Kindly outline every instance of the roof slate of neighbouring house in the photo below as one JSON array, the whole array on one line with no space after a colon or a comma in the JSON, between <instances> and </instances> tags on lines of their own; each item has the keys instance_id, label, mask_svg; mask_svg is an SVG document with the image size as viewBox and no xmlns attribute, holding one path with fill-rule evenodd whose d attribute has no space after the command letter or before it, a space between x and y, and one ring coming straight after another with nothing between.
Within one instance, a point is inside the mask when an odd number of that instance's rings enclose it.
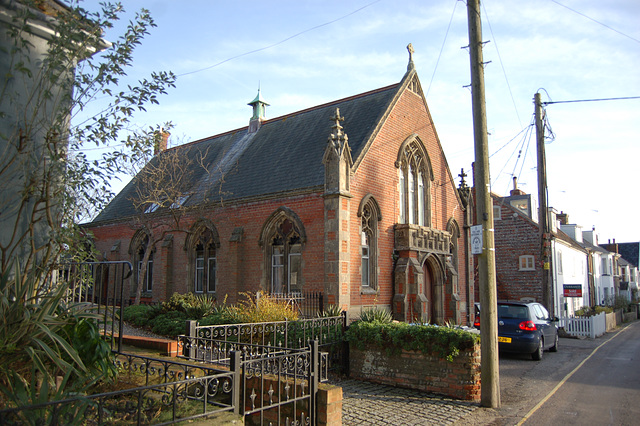
<instances>
[{"instance_id":1,"label":"roof slate of neighbouring house","mask_svg":"<svg viewBox=\"0 0 640 426\"><path fill-rule=\"evenodd\" d=\"M610 254L610 252L602 247L593 244L586 240L583 240L583 242L579 243L582 247L591 251L598 252L604 254Z\"/></svg>"},{"instance_id":2,"label":"roof slate of neighbouring house","mask_svg":"<svg viewBox=\"0 0 640 426\"><path fill-rule=\"evenodd\" d=\"M640 262L640 242L633 242L631 243L618 243L618 251L621 256L626 260L632 264L633 266L638 267L638 263Z\"/></svg>"},{"instance_id":3,"label":"roof slate of neighbouring house","mask_svg":"<svg viewBox=\"0 0 640 426\"><path fill-rule=\"evenodd\" d=\"M353 158L358 158L377 125L382 119L397 93L401 83L265 121L256 133L249 134L246 127L170 149L183 150L192 158L205 154L204 163L208 165L207 170L196 166L192 179L192 194L184 205L193 206L205 201L227 201L323 187L324 183L324 167L322 159L334 123L331 119L338 107L344 119L342 125L347 135ZM124 218L137 214L131 200L134 196L136 183L134 178L94 220L94 223Z\"/></svg>"}]
</instances>

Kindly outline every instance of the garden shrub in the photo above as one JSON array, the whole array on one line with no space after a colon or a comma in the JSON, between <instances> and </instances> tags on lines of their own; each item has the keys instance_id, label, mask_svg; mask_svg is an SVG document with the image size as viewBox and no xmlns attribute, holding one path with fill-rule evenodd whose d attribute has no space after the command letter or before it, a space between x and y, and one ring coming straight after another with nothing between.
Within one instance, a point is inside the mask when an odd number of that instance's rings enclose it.
<instances>
[{"instance_id":1,"label":"garden shrub","mask_svg":"<svg viewBox=\"0 0 640 426\"><path fill-rule=\"evenodd\" d=\"M139 327L147 326L151 316L152 306L146 305L132 305L125 308L123 315L123 320L129 323Z\"/></svg>"},{"instance_id":2,"label":"garden shrub","mask_svg":"<svg viewBox=\"0 0 640 426\"><path fill-rule=\"evenodd\" d=\"M170 297L169 301L162 303L162 307L165 312L173 311L186 312L186 310L194 305L196 297L193 293L190 292L185 294L175 293Z\"/></svg>"},{"instance_id":3,"label":"garden shrub","mask_svg":"<svg viewBox=\"0 0 640 426\"><path fill-rule=\"evenodd\" d=\"M200 325L213 325L261 322L294 321L298 319L298 313L293 306L281 300L267 296L261 296L257 301L249 293L240 293L244 298L236 305L227 305L226 300L221 304L216 304L215 299L206 295L196 295L189 293L182 295L175 292L171 299L159 306L135 305L125 308L123 317L125 321L136 326L148 328L155 333L167 336L175 336L185 333L185 320L197 320Z\"/></svg>"},{"instance_id":4,"label":"garden shrub","mask_svg":"<svg viewBox=\"0 0 640 426\"><path fill-rule=\"evenodd\" d=\"M75 349L83 363L90 373L94 374L99 378L111 379L117 377L117 370L113 360L111 349L109 345L103 338L95 320L87 318L72 315L71 322L65 326L64 330L67 335L68 340ZM68 355L64 354L64 358L71 362L73 362Z\"/></svg>"},{"instance_id":5,"label":"garden shrub","mask_svg":"<svg viewBox=\"0 0 640 426\"><path fill-rule=\"evenodd\" d=\"M450 361L463 350L472 348L480 340L480 336L460 329L430 325L414 325L406 323L385 323L377 321L368 322L362 321L355 321L346 332L346 339L362 351L368 344L384 349L390 354L398 354L402 349L410 351L420 351L426 354L434 354Z\"/></svg>"},{"instance_id":6,"label":"garden shrub","mask_svg":"<svg viewBox=\"0 0 640 426\"><path fill-rule=\"evenodd\" d=\"M613 311L612 307L594 306L592 307L585 307L581 309L575 311L575 316L582 317L589 317L597 315L603 312L608 313L614 312Z\"/></svg>"},{"instance_id":7,"label":"garden shrub","mask_svg":"<svg viewBox=\"0 0 640 426\"><path fill-rule=\"evenodd\" d=\"M97 322L101 318L90 303L68 303L64 300L69 288L67 281L60 280L56 286L44 286L35 264L32 270L21 271L17 262L15 268L0 273L0 361L0 406L7 403L22 405L45 402L54 397L62 399L73 393L83 392L98 379L113 377L111 352L101 343ZM56 377L64 374L63 382L57 388Z\"/></svg>"},{"instance_id":8,"label":"garden shrub","mask_svg":"<svg viewBox=\"0 0 640 426\"><path fill-rule=\"evenodd\" d=\"M189 318L200 319L210 315L214 313L216 309L216 298L205 294L201 294L195 296L191 301L190 305L186 308L185 312Z\"/></svg>"},{"instance_id":9,"label":"garden shrub","mask_svg":"<svg viewBox=\"0 0 640 426\"><path fill-rule=\"evenodd\" d=\"M614 299L614 303L613 306L614 310L618 310L621 309L625 312L629 312L629 307L630 303L628 299L625 297L620 295L616 295Z\"/></svg>"},{"instance_id":10,"label":"garden shrub","mask_svg":"<svg viewBox=\"0 0 640 426\"><path fill-rule=\"evenodd\" d=\"M321 313L320 311L318 317L333 317L342 315L342 310L341 306L337 305L328 305Z\"/></svg>"},{"instance_id":11,"label":"garden shrub","mask_svg":"<svg viewBox=\"0 0 640 426\"><path fill-rule=\"evenodd\" d=\"M229 307L229 316L237 323L250 323L267 322L286 321L284 320L294 321L298 319L298 313L293 306L279 299L273 298L263 294L258 301L248 293L240 293L243 297L239 304Z\"/></svg>"},{"instance_id":12,"label":"garden shrub","mask_svg":"<svg viewBox=\"0 0 640 426\"><path fill-rule=\"evenodd\" d=\"M152 332L161 335L174 337L184 333L185 329L185 323L188 318L184 312L176 311L170 311L158 316L152 321L151 328Z\"/></svg>"},{"instance_id":13,"label":"garden shrub","mask_svg":"<svg viewBox=\"0 0 640 426\"><path fill-rule=\"evenodd\" d=\"M210 325L231 324L235 323L237 319L237 315L234 308L229 305L223 304L215 306L211 314L203 318L199 321L199 325L205 326Z\"/></svg>"},{"instance_id":14,"label":"garden shrub","mask_svg":"<svg viewBox=\"0 0 640 426\"><path fill-rule=\"evenodd\" d=\"M375 307L373 308L369 308L362 311L359 318L360 321L367 322L392 323L393 319L391 313L384 309Z\"/></svg>"}]
</instances>

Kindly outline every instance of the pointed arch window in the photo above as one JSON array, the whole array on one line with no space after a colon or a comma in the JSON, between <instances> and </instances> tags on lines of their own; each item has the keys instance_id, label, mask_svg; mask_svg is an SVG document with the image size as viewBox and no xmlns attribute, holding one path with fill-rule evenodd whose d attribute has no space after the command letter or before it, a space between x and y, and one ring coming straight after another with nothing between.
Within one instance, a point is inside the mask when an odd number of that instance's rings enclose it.
<instances>
[{"instance_id":1,"label":"pointed arch window","mask_svg":"<svg viewBox=\"0 0 640 426\"><path fill-rule=\"evenodd\" d=\"M283 218L275 229L270 239L270 243L268 249L270 252L270 292L274 294L302 292L302 241L300 233L294 223L289 218Z\"/></svg>"},{"instance_id":2,"label":"pointed arch window","mask_svg":"<svg viewBox=\"0 0 640 426\"><path fill-rule=\"evenodd\" d=\"M263 227L260 236L259 243L263 250L263 268L262 286L265 291L276 294L297 293L301 292L304 286L304 279L303 274L304 264L302 255L306 241L306 234L302 222L295 212L284 206L279 208L268 218Z\"/></svg>"},{"instance_id":3,"label":"pointed arch window","mask_svg":"<svg viewBox=\"0 0 640 426\"><path fill-rule=\"evenodd\" d=\"M139 231L132 239L133 251L133 264L135 267L135 282L138 282L142 274L143 265L145 252L149 243L149 236L143 231ZM146 271L144 276L144 280L142 284L142 292L147 293L151 293L153 288L153 262L154 252L152 251L149 256L146 267Z\"/></svg>"},{"instance_id":4,"label":"pointed arch window","mask_svg":"<svg viewBox=\"0 0 640 426\"><path fill-rule=\"evenodd\" d=\"M220 246L219 239L216 229L210 221L206 220L201 220L196 223L187 237L184 248L188 253L189 264L188 271L189 288L195 293L200 294L216 294L218 285L217 279L218 273L218 251Z\"/></svg>"},{"instance_id":5,"label":"pointed arch window","mask_svg":"<svg viewBox=\"0 0 640 426\"><path fill-rule=\"evenodd\" d=\"M459 290L458 285L459 255L458 257L459 244L458 241L460 237L460 229L456 219L451 218L447 225L447 232L451 233L449 248L449 252L450 254L447 261L447 267L451 276L451 283L452 285L451 292L457 294Z\"/></svg>"},{"instance_id":6,"label":"pointed arch window","mask_svg":"<svg viewBox=\"0 0 640 426\"><path fill-rule=\"evenodd\" d=\"M430 210L430 182L433 178L429 158L420 140L414 135L405 141L400 150L396 164L399 170L399 213L398 217L400 223L416 224L422 226L430 226L431 211Z\"/></svg>"},{"instance_id":7,"label":"pointed arch window","mask_svg":"<svg viewBox=\"0 0 640 426\"><path fill-rule=\"evenodd\" d=\"M194 291L197 293L215 293L217 282L217 265L216 248L212 234L211 229L206 229L200 234L195 246L194 283Z\"/></svg>"},{"instance_id":8,"label":"pointed arch window","mask_svg":"<svg viewBox=\"0 0 640 426\"><path fill-rule=\"evenodd\" d=\"M381 215L379 207L375 199L371 195L367 195L362 200L358 211L358 215L361 219L361 263L360 267L361 277L362 292L377 292L378 284L378 223L381 219Z\"/></svg>"}]
</instances>

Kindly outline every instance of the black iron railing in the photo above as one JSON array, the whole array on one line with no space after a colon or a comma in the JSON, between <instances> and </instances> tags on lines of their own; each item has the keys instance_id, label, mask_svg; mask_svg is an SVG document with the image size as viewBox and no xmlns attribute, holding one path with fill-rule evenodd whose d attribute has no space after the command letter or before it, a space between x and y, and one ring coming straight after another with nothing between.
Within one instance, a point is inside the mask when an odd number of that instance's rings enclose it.
<instances>
[{"instance_id":1,"label":"black iron railing","mask_svg":"<svg viewBox=\"0 0 640 426\"><path fill-rule=\"evenodd\" d=\"M345 364L344 333L346 329L346 315L339 316L276 322L234 324L199 326L196 321L186 321L186 334L178 337L179 351L184 358L197 361L214 363L224 365L228 363L229 353L233 350L238 350L244 353L249 353L257 351L266 356L287 349L301 349L307 347L311 341L317 340L321 351L329 354L329 368L333 370L343 369Z\"/></svg>"},{"instance_id":2,"label":"black iron railing","mask_svg":"<svg viewBox=\"0 0 640 426\"><path fill-rule=\"evenodd\" d=\"M324 311L324 294L321 292L295 292L291 293L273 293L265 295L275 300L283 302L292 306L293 309L303 318L314 318L320 316ZM256 297L258 302L262 294L263 293L257 292Z\"/></svg>"},{"instance_id":3,"label":"black iron railing","mask_svg":"<svg viewBox=\"0 0 640 426\"><path fill-rule=\"evenodd\" d=\"M85 424L105 425L110 424L167 424L214 415L223 412L240 413L239 396L235 395L240 387L241 365L234 371L219 371L214 374L149 384L128 389L82 396L44 403L0 410L0 425L14 425L31 424L37 418L36 424L58 425ZM148 373L142 370L137 370L138 375Z\"/></svg>"}]
</instances>

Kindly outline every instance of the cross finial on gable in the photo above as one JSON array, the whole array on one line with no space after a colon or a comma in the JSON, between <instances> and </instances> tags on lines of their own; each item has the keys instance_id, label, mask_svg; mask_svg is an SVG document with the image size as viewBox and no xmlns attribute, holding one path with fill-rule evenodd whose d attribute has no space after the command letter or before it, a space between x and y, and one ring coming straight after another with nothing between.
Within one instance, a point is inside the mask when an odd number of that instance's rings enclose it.
<instances>
[{"instance_id":1,"label":"cross finial on gable","mask_svg":"<svg viewBox=\"0 0 640 426\"><path fill-rule=\"evenodd\" d=\"M464 169L461 169L461 173L458 175L461 179L460 186L460 188L466 188L467 186L465 179L468 175L464 172Z\"/></svg>"},{"instance_id":2,"label":"cross finial on gable","mask_svg":"<svg viewBox=\"0 0 640 426\"><path fill-rule=\"evenodd\" d=\"M412 45L412 43L410 43L407 45L407 49L409 53L409 63L407 69L409 71L413 69L414 67L413 59L413 55L415 51Z\"/></svg>"}]
</instances>

